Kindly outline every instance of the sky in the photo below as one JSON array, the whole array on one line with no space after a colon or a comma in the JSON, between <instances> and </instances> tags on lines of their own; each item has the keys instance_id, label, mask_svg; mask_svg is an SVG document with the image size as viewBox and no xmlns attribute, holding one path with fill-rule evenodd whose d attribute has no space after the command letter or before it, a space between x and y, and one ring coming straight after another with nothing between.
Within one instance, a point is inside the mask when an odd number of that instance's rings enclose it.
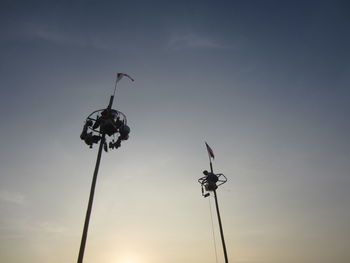
<instances>
[{"instance_id":1,"label":"sky","mask_svg":"<svg viewBox=\"0 0 350 263\"><path fill-rule=\"evenodd\" d=\"M122 79L118 85L114 107L126 114L131 131L130 137L119 149L103 154L98 178L84 259L84 263L203 263L224 262L213 198L203 198L198 180L209 166L204 141L208 142L215 154L214 171L226 175L229 181L217 190L229 261L239 263L350 263L350 191L350 145L349 140L350 90L350 5L348 1L206 1L117 1L74 0L70 1L29 1L3 0L0 4L0 110L2 114L0 145L0 261L5 263L51 263L76 262L78 254L97 148L89 149L79 137L86 117L95 110L105 108L113 91L116 72L124 72L133 77L135 82Z\"/></svg>"}]
</instances>

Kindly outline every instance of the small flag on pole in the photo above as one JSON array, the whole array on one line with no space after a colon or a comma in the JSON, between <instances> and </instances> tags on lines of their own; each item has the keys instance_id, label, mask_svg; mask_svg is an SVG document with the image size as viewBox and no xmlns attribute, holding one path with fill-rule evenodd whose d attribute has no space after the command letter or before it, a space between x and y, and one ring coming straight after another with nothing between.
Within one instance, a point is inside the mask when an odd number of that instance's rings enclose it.
<instances>
[{"instance_id":1,"label":"small flag on pole","mask_svg":"<svg viewBox=\"0 0 350 263\"><path fill-rule=\"evenodd\" d=\"M214 160L215 157L213 151L207 143L205 141L205 143L209 157L213 158Z\"/></svg>"},{"instance_id":2,"label":"small flag on pole","mask_svg":"<svg viewBox=\"0 0 350 263\"><path fill-rule=\"evenodd\" d=\"M128 78L132 81L134 81L134 79L127 74L123 73L117 73L117 78L116 82L119 82L123 77L127 77Z\"/></svg>"}]
</instances>

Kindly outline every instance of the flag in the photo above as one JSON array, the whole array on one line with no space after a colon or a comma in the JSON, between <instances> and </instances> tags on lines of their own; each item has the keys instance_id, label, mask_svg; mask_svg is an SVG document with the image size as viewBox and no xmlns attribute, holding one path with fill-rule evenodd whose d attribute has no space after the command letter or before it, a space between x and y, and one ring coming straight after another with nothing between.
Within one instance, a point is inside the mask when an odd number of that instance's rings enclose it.
<instances>
[{"instance_id":1,"label":"flag","mask_svg":"<svg viewBox=\"0 0 350 263\"><path fill-rule=\"evenodd\" d=\"M127 74L123 73L117 73L117 78L116 82L119 82L123 77L127 77L128 78L132 81L134 81L134 79Z\"/></svg>"},{"instance_id":2,"label":"flag","mask_svg":"<svg viewBox=\"0 0 350 263\"><path fill-rule=\"evenodd\" d=\"M215 157L213 151L207 143L205 141L205 143L209 157L213 158L214 160Z\"/></svg>"}]
</instances>

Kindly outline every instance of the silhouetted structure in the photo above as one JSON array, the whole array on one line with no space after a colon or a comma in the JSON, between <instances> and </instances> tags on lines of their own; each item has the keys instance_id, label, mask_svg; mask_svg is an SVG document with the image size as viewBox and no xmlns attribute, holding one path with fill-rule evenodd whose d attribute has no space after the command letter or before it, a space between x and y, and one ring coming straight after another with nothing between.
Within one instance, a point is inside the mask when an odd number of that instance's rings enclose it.
<instances>
[{"instance_id":1,"label":"silhouetted structure","mask_svg":"<svg viewBox=\"0 0 350 263\"><path fill-rule=\"evenodd\" d=\"M214 158L214 154L212 150L206 142L206 145L209 157L210 163L210 173L206 170L203 171L204 177L201 177L198 181L201 185L202 195L207 198L210 194L210 192L213 192L215 201L217 214L220 230L221 239L222 243L225 261L225 263L228 263L228 260L226 247L224 237L223 230L220 213L218 203L217 197L216 190L219 186L227 182L227 178L222 174L216 174L213 172L213 168L211 160L211 158Z\"/></svg>"},{"instance_id":2,"label":"silhouetted structure","mask_svg":"<svg viewBox=\"0 0 350 263\"><path fill-rule=\"evenodd\" d=\"M108 153L108 149L116 149L120 147L121 141L129 139L130 128L127 124L127 120L125 114L112 108L117 82L127 74L121 75L122 73L118 73L113 94L110 98L109 104L107 108L92 112L86 119L80 138L91 148L100 141L97 157L97 159L93 176L90 193L86 214L82 236L78 259L77 263L82 263L83 259L89 224L93 201L97 177L103 149Z\"/></svg>"}]
</instances>

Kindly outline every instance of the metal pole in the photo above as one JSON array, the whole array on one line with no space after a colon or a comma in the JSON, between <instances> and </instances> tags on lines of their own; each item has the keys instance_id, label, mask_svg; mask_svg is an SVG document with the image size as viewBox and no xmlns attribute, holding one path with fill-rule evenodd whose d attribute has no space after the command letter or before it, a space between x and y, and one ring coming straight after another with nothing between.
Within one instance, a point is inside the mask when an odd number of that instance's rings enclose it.
<instances>
[{"instance_id":1,"label":"metal pole","mask_svg":"<svg viewBox=\"0 0 350 263\"><path fill-rule=\"evenodd\" d=\"M228 263L228 260L226 248L224 237L222 225L221 220L219 209L217 198L216 190L212 191L214 192L215 201L217 214L219 223L221 238L224 254L225 259L225 263Z\"/></svg>"},{"instance_id":2,"label":"metal pole","mask_svg":"<svg viewBox=\"0 0 350 263\"><path fill-rule=\"evenodd\" d=\"M211 173L213 173L213 168L211 160L210 161L210 165ZM210 158L210 157L209 156L209 158Z\"/></svg>"},{"instance_id":3,"label":"metal pole","mask_svg":"<svg viewBox=\"0 0 350 263\"><path fill-rule=\"evenodd\" d=\"M108 107L106 108L110 110L111 110L114 98L114 95L111 95Z\"/></svg>"},{"instance_id":4,"label":"metal pole","mask_svg":"<svg viewBox=\"0 0 350 263\"><path fill-rule=\"evenodd\" d=\"M105 141L105 136L103 133L100 143L98 152L97 159L93 176L90 193L89 199L88 206L86 213L85 221L83 231L81 242L78 259L77 263L82 263L84 254L85 247L87 236L89 224L90 216L92 208L93 201L96 183L101 158L103 145Z\"/></svg>"}]
</instances>

